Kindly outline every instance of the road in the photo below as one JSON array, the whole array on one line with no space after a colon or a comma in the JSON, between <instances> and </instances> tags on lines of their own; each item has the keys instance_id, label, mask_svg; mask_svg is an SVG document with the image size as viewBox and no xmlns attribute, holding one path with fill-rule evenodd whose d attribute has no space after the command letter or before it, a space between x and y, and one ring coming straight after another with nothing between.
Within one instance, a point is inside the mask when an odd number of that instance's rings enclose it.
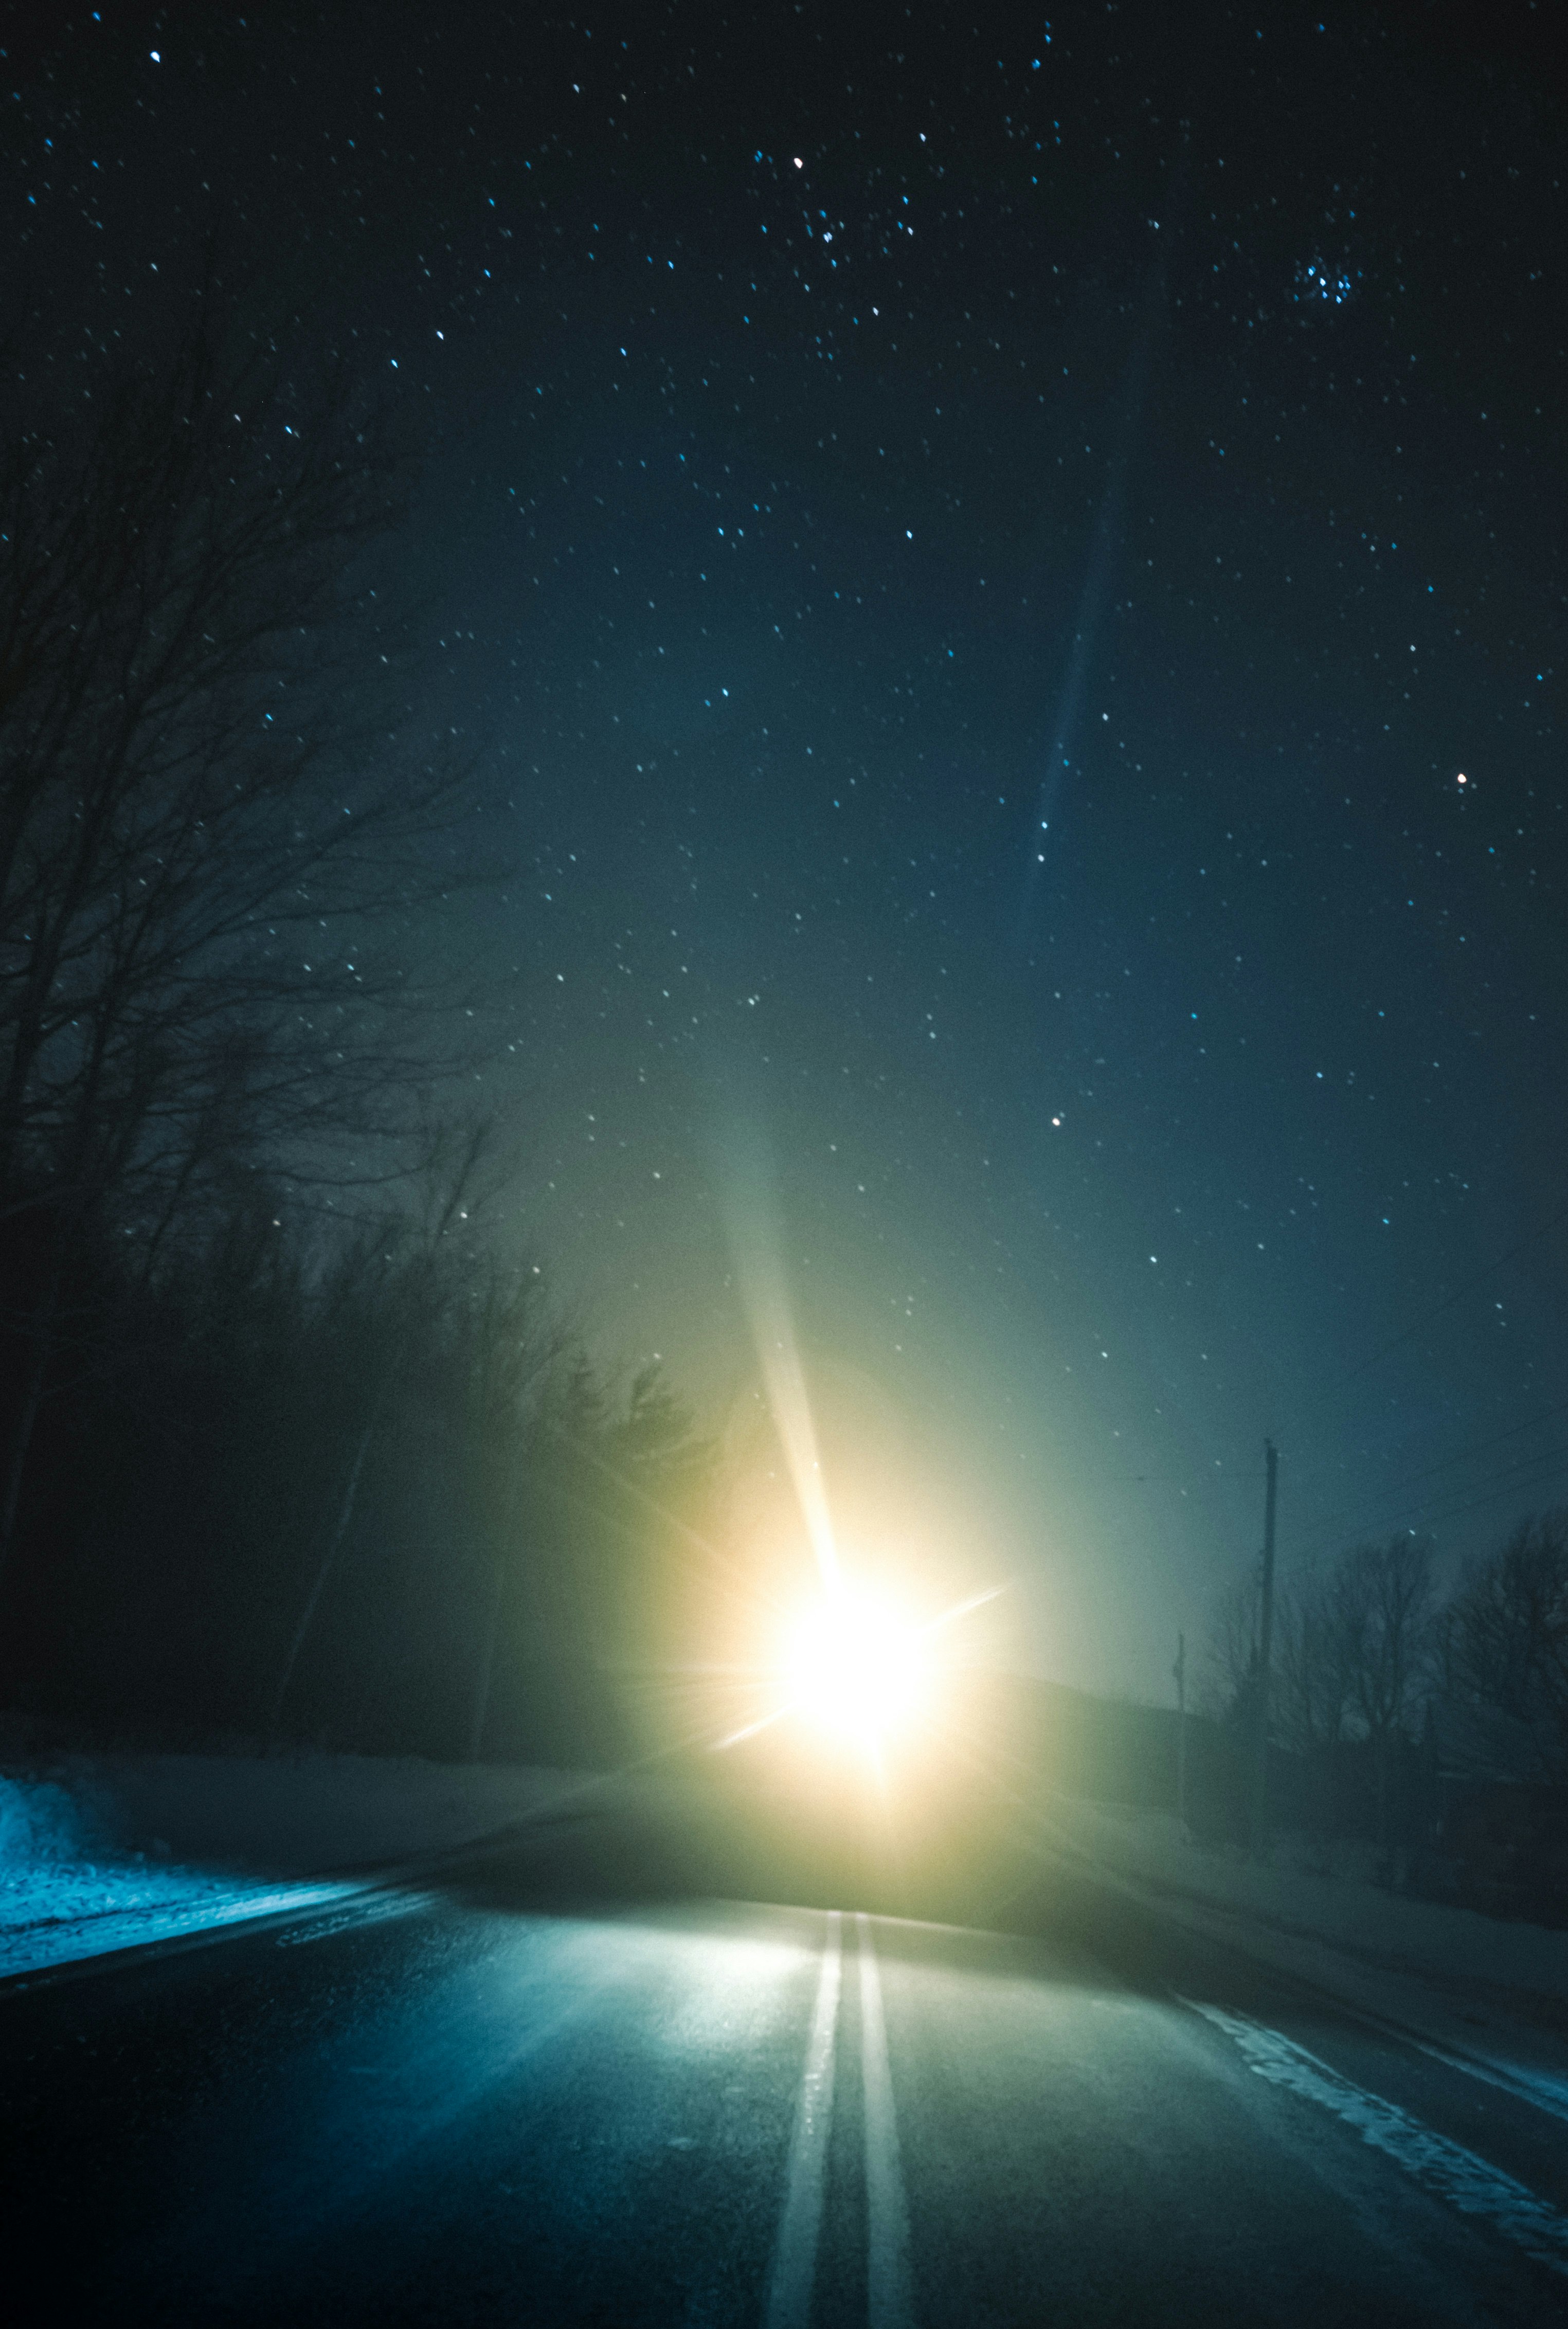
<instances>
[{"instance_id":1,"label":"road","mask_svg":"<svg viewBox=\"0 0 1568 2329\"><path fill-rule=\"evenodd\" d=\"M975 2324L1543 2324L1568 2318L1568 2146L1562 2120L1158 1919L1022 1840L999 1811L933 1858L896 1918L887 1865L789 1850L744 1808L640 1804L545 1826L446 1881L0 1995L0 2061L8 2131L5 2268L10 2322L758 2324L758 2329L940 2329Z\"/></svg>"}]
</instances>

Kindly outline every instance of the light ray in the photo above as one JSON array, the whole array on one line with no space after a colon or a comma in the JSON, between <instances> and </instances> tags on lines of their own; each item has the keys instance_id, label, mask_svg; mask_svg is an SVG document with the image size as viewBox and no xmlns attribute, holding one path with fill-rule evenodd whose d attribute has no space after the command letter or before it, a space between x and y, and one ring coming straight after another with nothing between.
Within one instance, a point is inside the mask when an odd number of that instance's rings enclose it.
<instances>
[{"instance_id":1,"label":"light ray","mask_svg":"<svg viewBox=\"0 0 1568 2329\"><path fill-rule=\"evenodd\" d=\"M838 1590L840 1562L781 1257L781 1239L765 1151L754 1133L732 1131L727 1145L726 1173L730 1240L744 1305L771 1415L825 1589L831 1594Z\"/></svg>"}]
</instances>

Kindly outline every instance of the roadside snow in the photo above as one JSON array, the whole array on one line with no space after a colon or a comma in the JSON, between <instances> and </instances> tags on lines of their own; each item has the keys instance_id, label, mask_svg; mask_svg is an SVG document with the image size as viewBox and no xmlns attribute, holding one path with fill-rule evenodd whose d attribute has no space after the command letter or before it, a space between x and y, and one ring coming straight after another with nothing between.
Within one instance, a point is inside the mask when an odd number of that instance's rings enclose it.
<instances>
[{"instance_id":1,"label":"roadside snow","mask_svg":"<svg viewBox=\"0 0 1568 2329\"><path fill-rule=\"evenodd\" d=\"M1373 1847L1340 1844L1320 1855L1301 1838L1280 1838L1262 1862L1233 1847L1200 1844L1185 1838L1174 1814L1132 1810L1057 1797L1051 1805L1048 1818L1072 1843L1115 1868L1212 1909L1267 1923L1283 1934L1355 1954L1388 1969L1470 1986L1477 1981L1568 2005L1568 1931L1493 1919L1473 1910L1399 1894L1372 1881Z\"/></svg>"},{"instance_id":2,"label":"roadside snow","mask_svg":"<svg viewBox=\"0 0 1568 2329\"><path fill-rule=\"evenodd\" d=\"M1263 1863L1232 1848L1200 1844L1185 1836L1174 1815L1131 1810L1056 1796L1039 1815L1043 1840L1054 1850L1081 1857L1165 1917L1328 1994L1366 2023L1396 2030L1428 2051L1568 2121L1568 1934L1552 1928L1491 1919L1472 1910L1407 1898L1371 1881L1372 1852L1344 1846L1327 1862L1300 1839L1281 1839Z\"/></svg>"},{"instance_id":3,"label":"roadside snow","mask_svg":"<svg viewBox=\"0 0 1568 2329\"><path fill-rule=\"evenodd\" d=\"M468 1845L577 1795L587 1783L569 1771L440 1765L418 1760L318 1756L276 1759L171 1756L74 1756L53 1760L45 1771L0 1777L0 1978L267 1914L345 1900L398 1865Z\"/></svg>"}]
</instances>

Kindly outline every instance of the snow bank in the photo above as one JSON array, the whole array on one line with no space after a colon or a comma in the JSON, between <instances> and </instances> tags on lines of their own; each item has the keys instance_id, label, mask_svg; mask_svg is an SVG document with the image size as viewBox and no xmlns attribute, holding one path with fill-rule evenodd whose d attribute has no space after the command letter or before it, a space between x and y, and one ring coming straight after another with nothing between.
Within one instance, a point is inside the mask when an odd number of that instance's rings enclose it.
<instances>
[{"instance_id":1,"label":"snow bank","mask_svg":"<svg viewBox=\"0 0 1568 2329\"><path fill-rule=\"evenodd\" d=\"M573 1773L527 1768L445 1766L418 1760L319 1756L267 1759L175 1756L67 1756L35 1772L0 1777L0 1977L253 1917L347 1898L389 1868L473 1843L577 1796L587 1783Z\"/></svg>"},{"instance_id":2,"label":"snow bank","mask_svg":"<svg viewBox=\"0 0 1568 2329\"><path fill-rule=\"evenodd\" d=\"M0 1777L0 1872L17 1866L79 1859L104 1843L100 1818L88 1803L61 1784L48 1781L19 1781Z\"/></svg>"},{"instance_id":3,"label":"snow bank","mask_svg":"<svg viewBox=\"0 0 1568 2329\"><path fill-rule=\"evenodd\" d=\"M1353 1845L1322 1856L1301 1841L1281 1840L1261 1863L1230 1847L1202 1844L1185 1836L1174 1815L1126 1809L1057 1797L1042 1817L1047 1841L1089 1857L1193 1927L1316 1983L1368 2011L1428 2026L1437 2020L1480 2028L1489 2020L1522 2019L1568 2033L1568 1935L1558 1929L1491 1919L1474 1910L1408 1898L1371 1882L1372 1851Z\"/></svg>"},{"instance_id":4,"label":"snow bank","mask_svg":"<svg viewBox=\"0 0 1568 2329\"><path fill-rule=\"evenodd\" d=\"M195 1863L301 1873L365 1867L464 1843L507 1825L581 1783L573 1774L529 1767L443 1765L420 1759L306 1754L277 1758L167 1755L64 1757L23 1788L68 1803L119 1848Z\"/></svg>"}]
</instances>

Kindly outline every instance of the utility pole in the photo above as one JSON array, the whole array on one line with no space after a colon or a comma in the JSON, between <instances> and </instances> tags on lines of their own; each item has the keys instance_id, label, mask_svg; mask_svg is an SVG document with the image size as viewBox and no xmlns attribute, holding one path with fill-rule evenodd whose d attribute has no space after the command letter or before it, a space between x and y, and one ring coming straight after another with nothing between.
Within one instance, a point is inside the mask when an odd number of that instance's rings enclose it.
<instances>
[{"instance_id":1,"label":"utility pole","mask_svg":"<svg viewBox=\"0 0 1568 2329\"><path fill-rule=\"evenodd\" d=\"M1172 1670L1176 1687L1177 1703L1176 1768L1176 1806L1179 1828L1184 1837L1186 1832L1186 1733L1185 1684L1185 1633L1178 1633L1178 1647L1176 1661Z\"/></svg>"},{"instance_id":2,"label":"utility pole","mask_svg":"<svg viewBox=\"0 0 1568 2329\"><path fill-rule=\"evenodd\" d=\"M1256 1716L1256 1732L1250 1845L1255 1856L1264 1850L1267 1829L1267 1771L1275 1556L1275 1527L1278 1453L1270 1438L1264 1440L1267 1469Z\"/></svg>"}]
</instances>

